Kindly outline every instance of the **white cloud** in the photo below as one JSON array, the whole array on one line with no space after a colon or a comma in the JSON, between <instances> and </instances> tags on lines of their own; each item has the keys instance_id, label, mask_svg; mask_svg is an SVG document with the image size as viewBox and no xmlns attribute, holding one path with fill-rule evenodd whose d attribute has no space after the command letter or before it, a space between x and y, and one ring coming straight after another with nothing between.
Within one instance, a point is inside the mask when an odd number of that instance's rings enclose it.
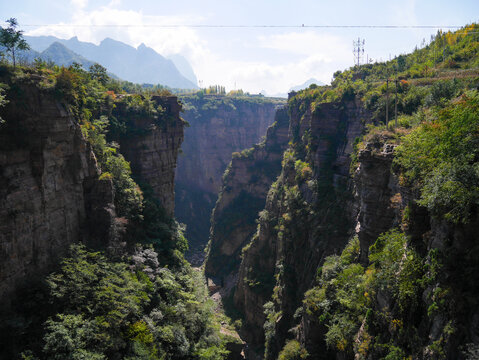
<instances>
[{"instance_id":1,"label":"white cloud","mask_svg":"<svg viewBox=\"0 0 479 360\"><path fill-rule=\"evenodd\" d=\"M274 65L266 62L227 62L229 69L227 80L230 84L236 82L237 87L242 87L257 92L264 90L269 93L285 92L291 87L299 84L312 77L329 84L333 72L352 63L352 56L350 46L341 38L327 34L321 34L311 31L298 33L294 32L259 37L257 46L287 53L291 57L296 57L296 60Z\"/></svg>"},{"instance_id":2,"label":"white cloud","mask_svg":"<svg viewBox=\"0 0 479 360\"><path fill-rule=\"evenodd\" d=\"M326 61L331 62L333 56L342 55L349 51L349 49L341 38L337 36L310 31L304 32L293 32L275 35L267 37L264 36L260 37L260 45L267 48L290 52L301 55L308 55L315 54L316 56L320 55Z\"/></svg>"},{"instance_id":3,"label":"white cloud","mask_svg":"<svg viewBox=\"0 0 479 360\"><path fill-rule=\"evenodd\" d=\"M88 0L71 0L70 2L75 9L81 9L85 8L88 4Z\"/></svg>"},{"instance_id":4,"label":"white cloud","mask_svg":"<svg viewBox=\"0 0 479 360\"><path fill-rule=\"evenodd\" d=\"M308 79L313 77L326 83L330 82L332 73L338 69L338 64L326 62L321 54L302 58L302 60L295 62L290 62L279 65L274 65L262 62L245 62L222 60L215 61L213 58L206 57L203 63L196 63L196 68L201 69L205 81L204 86L216 84L224 84L231 90L236 83L236 88L242 88L251 92L257 93L263 90L270 94L285 92L291 87L302 83ZM211 67L211 63L216 64Z\"/></svg>"},{"instance_id":5,"label":"white cloud","mask_svg":"<svg viewBox=\"0 0 479 360\"><path fill-rule=\"evenodd\" d=\"M52 35L62 38L68 38L76 36L82 41L92 42L97 44L106 37L122 41L136 47L142 43L153 48L163 55L167 55L180 52L194 56L201 54L202 42L194 30L187 28L179 28L157 27L177 24L194 22L187 16L158 16L146 15L139 11L116 9L120 1L112 0L107 6L103 6L91 11L82 10L75 12L71 22L41 27L29 32L28 35ZM72 3L86 3L86 0L72 0Z\"/></svg>"},{"instance_id":6,"label":"white cloud","mask_svg":"<svg viewBox=\"0 0 479 360\"><path fill-rule=\"evenodd\" d=\"M165 56L179 52L189 60L199 80L203 80L203 86L221 84L232 90L235 86L251 92L265 90L269 93L285 92L292 86L299 84L312 77L325 82L329 82L334 71L352 62L351 46L337 36L317 33L313 31L293 32L248 38L248 46L244 46L244 60L238 60L219 45L214 53L207 40L199 35L198 29L183 27L157 27L177 24L200 23L206 19L186 15L176 16L152 15L138 11L118 9L119 0L113 0L107 5L86 11L87 0L71 0L78 7L70 22L52 26L41 27L29 32L28 35L52 35L62 38L69 38L76 36L82 41L92 42L97 44L106 37L112 38L129 44L135 47L143 43ZM277 64L277 51L286 55L289 62ZM262 55L262 61L256 60L258 51L267 52L270 57ZM208 40L216 41L214 36Z\"/></svg>"}]
</instances>

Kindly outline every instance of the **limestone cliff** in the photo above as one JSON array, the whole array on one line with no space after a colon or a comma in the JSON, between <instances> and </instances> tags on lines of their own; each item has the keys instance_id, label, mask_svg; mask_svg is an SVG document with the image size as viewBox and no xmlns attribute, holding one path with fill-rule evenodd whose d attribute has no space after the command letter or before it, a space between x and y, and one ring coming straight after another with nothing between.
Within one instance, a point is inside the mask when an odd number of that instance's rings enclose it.
<instances>
[{"instance_id":1,"label":"limestone cliff","mask_svg":"<svg viewBox=\"0 0 479 360\"><path fill-rule=\"evenodd\" d=\"M344 246L353 229L352 222L356 209L352 204L352 198L347 196L347 188L351 186L349 179L349 155L352 151L355 138L360 135L368 118L360 103L351 101L321 104L312 112L299 102L290 102L290 122L289 135L292 146L285 153L281 175L268 194L265 209L259 219L259 229L243 256L235 298L235 304L245 315L244 336L251 346L261 353L264 340L263 326L266 319L272 328L266 335L268 358L273 358L281 348L288 331L293 323L293 315L300 304L304 293L312 284L317 267L325 256ZM263 307L272 295L274 303L267 320Z\"/></svg>"},{"instance_id":2,"label":"limestone cliff","mask_svg":"<svg viewBox=\"0 0 479 360\"><path fill-rule=\"evenodd\" d=\"M6 121L0 125L0 298L3 308L8 308L10 300L14 300L14 291L48 272L66 252L70 244L82 241L92 248L107 248L114 253L121 249L121 236L126 220L117 218L114 203L114 191L112 181L108 178L99 180L100 171L90 144L84 138L77 118L67 109L70 104L60 98L51 88L45 87L44 77L33 74L26 74L19 78L14 77L3 79L9 86L7 93L8 105L1 110L1 117ZM174 179L177 155L183 138L183 121L179 116L181 107L175 96L165 97L153 97L154 101L163 107L166 120L158 124L150 119L135 119L128 132L119 138L121 153L130 161L134 176L138 181L149 184L169 216L174 214ZM119 107L116 114L117 118L123 115Z\"/></svg>"},{"instance_id":3,"label":"limestone cliff","mask_svg":"<svg viewBox=\"0 0 479 360\"><path fill-rule=\"evenodd\" d=\"M135 131L129 131L120 137L120 151L130 163L133 174L138 181L149 184L152 188L155 195L159 200L169 216L174 216L175 190L175 174L178 155L183 139L184 122L180 117L181 106L175 96L162 97L156 95L151 99L163 107L168 115L168 119L160 126L150 119L145 118L135 119L131 125ZM122 117L121 108L117 113Z\"/></svg>"},{"instance_id":4,"label":"limestone cliff","mask_svg":"<svg viewBox=\"0 0 479 360\"><path fill-rule=\"evenodd\" d=\"M360 261L367 264L369 248L376 240L378 236L400 222L400 210L403 199L399 193L400 189L396 177L391 170L394 149L395 145L388 143L382 137L366 143L364 149L358 153L354 171L353 184L346 189L348 194L354 194L354 198L349 204L354 210L349 218L350 237L354 234L358 236L360 247ZM329 349L325 341L326 327L313 316L310 311L302 311L300 321L296 332L296 336L312 358L325 359L336 358L334 349ZM335 254L340 251L343 247L336 249ZM314 283L314 279L311 279L310 288ZM345 206L344 202L339 206Z\"/></svg>"},{"instance_id":5,"label":"limestone cliff","mask_svg":"<svg viewBox=\"0 0 479 360\"><path fill-rule=\"evenodd\" d=\"M368 251L370 246L375 242L379 235L400 223L400 206L402 201L396 176L391 171L391 165L393 158L394 145L390 144L385 145L381 142L375 143L371 142L366 145L364 150L359 151L358 158L359 164L354 176L355 184L355 192L357 203L359 207L356 229L359 239L361 251L361 261L365 264L368 260Z\"/></svg>"},{"instance_id":6,"label":"limestone cliff","mask_svg":"<svg viewBox=\"0 0 479 360\"><path fill-rule=\"evenodd\" d=\"M176 201L176 215L179 221L187 224L187 236L189 240L191 249L195 249L201 253L208 240L210 216L220 190L222 176L231 158L232 153L249 148L260 141L265 134L268 127L273 123L276 107L285 103L281 101L259 98L237 98L225 96L207 95L203 97L195 96L183 97L184 107L183 117L190 125L186 132L181 154L179 158L176 179L177 194Z\"/></svg>"},{"instance_id":7,"label":"limestone cliff","mask_svg":"<svg viewBox=\"0 0 479 360\"><path fill-rule=\"evenodd\" d=\"M404 181L393 165L397 145L400 141L397 134L388 130L370 131L354 158L354 169L350 169L350 158L355 140L364 130L371 116L358 101L348 101L318 104L313 111L295 98L290 103L290 146L284 154L281 174L268 193L265 209L260 213L258 230L244 250L234 297L235 307L243 313L242 336L248 344L249 358L275 359L288 339L296 339L311 359L356 359L383 358L389 354L412 354L421 359L462 359L477 351L479 315L474 294L478 292L477 284L470 277L477 269L477 264L473 259L478 250L476 230L479 225L476 210L471 210L472 217L468 223L453 223L432 215L418 203L420 196L419 189ZM370 246L378 250L382 243L378 239L383 234L389 246L397 246L395 255L385 252L386 265L371 262ZM392 273L365 290L359 286L382 267ZM354 301L354 289L360 289L358 295L367 306L359 307L361 316L348 314L349 301ZM352 273L339 271L343 269L361 269L362 281L355 280ZM352 332L345 347L335 331L340 332ZM353 249L357 238L357 257ZM391 282L387 288L381 281ZM400 295L393 295L397 286Z\"/></svg>"},{"instance_id":8,"label":"limestone cliff","mask_svg":"<svg viewBox=\"0 0 479 360\"><path fill-rule=\"evenodd\" d=\"M234 154L233 158L223 177L223 186L212 216L212 225L208 256L205 265L205 272L207 276L216 278L216 282L226 284L235 284L241 259L241 250L250 240L257 227L256 220L259 211L264 208L267 193L271 185L276 179L281 169L282 154L288 144L288 131L289 119L286 109L281 109L276 112L275 122L268 130L264 142L240 153Z\"/></svg>"},{"instance_id":9,"label":"limestone cliff","mask_svg":"<svg viewBox=\"0 0 479 360\"><path fill-rule=\"evenodd\" d=\"M2 117L6 122L0 129L0 298L3 306L7 306L13 292L18 285L46 271L68 248L70 244L89 238L93 242L102 242L105 247L112 238L115 228L112 185L110 180L99 181L95 157L89 145L82 136L79 125L67 111L64 106L51 95L40 90L37 85L39 80L32 77L12 84L7 94L9 102L6 108L2 110Z\"/></svg>"},{"instance_id":10,"label":"limestone cliff","mask_svg":"<svg viewBox=\"0 0 479 360\"><path fill-rule=\"evenodd\" d=\"M468 274L477 271L477 263L473 258L478 250L476 230L479 226L477 214L466 224L453 223L433 216L416 201L421 197L417 189L400 181L393 166L396 142L386 137L370 139L358 153L358 164L354 177L354 192L359 211L355 226L359 244L358 262L369 265L368 272L373 268L367 254L380 235L394 229L401 229L408 237L399 254L401 258L399 269L394 275L394 281L410 282L407 294L399 299L383 287L377 290L369 305L368 315L352 329L355 343L352 347L354 351L341 350L337 348L328 348L324 340L327 329L316 316L307 309L306 300L296 334L298 339L312 358L324 359L335 358L378 358L395 351L402 355L407 351L422 359L473 359L476 353L479 340L479 314L474 294L479 290L475 281L468 279ZM397 346L394 351L387 347L371 346L371 338L378 336L376 341L388 342ZM401 324L401 332L390 324L394 321ZM409 268L414 263L414 271Z\"/></svg>"}]
</instances>

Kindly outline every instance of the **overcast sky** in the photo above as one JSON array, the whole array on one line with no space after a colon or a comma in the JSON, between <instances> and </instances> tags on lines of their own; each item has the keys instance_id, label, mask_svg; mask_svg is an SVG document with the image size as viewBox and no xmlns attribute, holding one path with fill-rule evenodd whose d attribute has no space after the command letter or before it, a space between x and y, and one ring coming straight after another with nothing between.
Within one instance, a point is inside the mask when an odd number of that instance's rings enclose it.
<instances>
[{"instance_id":1,"label":"overcast sky","mask_svg":"<svg viewBox=\"0 0 479 360\"><path fill-rule=\"evenodd\" d=\"M52 35L67 39L75 35L82 41L98 43L106 37L122 41L136 47L143 43L165 56L179 52L188 59L203 86L218 84L225 85L228 89L239 88L256 93L263 90L270 94L285 92L292 86L300 84L313 77L326 83L330 82L334 71L347 68L353 64L352 42L359 37L365 40L365 53L370 58L379 60L410 51L424 39L428 40L438 29L308 28L313 25L412 25L461 26L479 20L479 0L383 0L379 1L313 0L146 0L18 0L0 2L0 13L5 18L16 17L27 35ZM211 28L185 27L166 28L158 25L251 25L302 26L306 27L238 28Z\"/></svg>"}]
</instances>

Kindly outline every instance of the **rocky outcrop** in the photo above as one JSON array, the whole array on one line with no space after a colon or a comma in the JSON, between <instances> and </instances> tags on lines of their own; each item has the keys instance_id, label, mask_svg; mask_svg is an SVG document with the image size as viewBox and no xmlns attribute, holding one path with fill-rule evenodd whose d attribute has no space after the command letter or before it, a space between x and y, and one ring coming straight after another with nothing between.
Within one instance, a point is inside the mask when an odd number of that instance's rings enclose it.
<instances>
[{"instance_id":1,"label":"rocky outcrop","mask_svg":"<svg viewBox=\"0 0 479 360\"><path fill-rule=\"evenodd\" d=\"M276 112L275 122L268 130L264 142L240 153L235 154L223 178L223 186L212 216L212 225L208 256L205 265L205 273L207 277L215 277L217 283L230 284L236 284L242 249L249 242L257 227L256 221L259 211L264 208L267 193L271 185L276 179L280 172L282 155L288 143L288 132L289 118L286 109L281 109Z\"/></svg>"},{"instance_id":2,"label":"rocky outcrop","mask_svg":"<svg viewBox=\"0 0 479 360\"><path fill-rule=\"evenodd\" d=\"M181 98L185 103L183 118L190 124L185 136L185 140L182 148L183 153L178 162L177 177L177 182L188 185L193 188L200 189L207 193L217 194L220 190L222 185L222 176L231 158L233 152L249 148L260 141L265 134L268 127L273 123L277 104L273 102L256 102L245 99L220 96L205 96L204 98L186 97Z\"/></svg>"},{"instance_id":3,"label":"rocky outcrop","mask_svg":"<svg viewBox=\"0 0 479 360\"><path fill-rule=\"evenodd\" d=\"M232 153L249 148L260 141L265 134L267 129L274 121L276 107L285 102L261 98L237 98L225 96L206 95L202 97L196 96L188 96L181 99L185 104L183 117L190 125L185 134L185 140L182 147L182 153L179 158L176 179L177 196L176 201L176 215L179 221L187 224L187 234L192 252L201 254L208 240L210 217L222 184L222 176L230 161ZM197 262L202 261L201 255Z\"/></svg>"},{"instance_id":4,"label":"rocky outcrop","mask_svg":"<svg viewBox=\"0 0 479 360\"><path fill-rule=\"evenodd\" d=\"M51 91L41 89L42 77L35 75L27 75L22 79L12 80L7 95L9 102L0 115L6 122L0 125L0 296L3 308L8 308L10 300L14 299L15 290L49 271L66 252L72 243L83 242L92 248L107 249L111 255L120 255L124 251L121 237L126 223L125 219L118 219L115 212L113 184L110 179L101 180L95 156L90 145L84 138L77 121ZM153 97L166 111L167 121L159 125L148 119L135 119L133 131L120 138L121 153L130 161L135 178L150 185L169 215L173 216L174 206L174 179L177 155L183 138L183 122L179 116L181 107L176 97Z\"/></svg>"},{"instance_id":5,"label":"rocky outcrop","mask_svg":"<svg viewBox=\"0 0 479 360\"><path fill-rule=\"evenodd\" d=\"M160 201L169 216L174 216L175 194L175 174L178 155L183 139L184 122L180 117L181 106L176 96L163 97L155 96L151 98L165 109L169 117L160 126L150 119L135 119L132 124L135 131L130 131L120 138L120 148L121 152L131 165L132 172L136 179L151 186L155 195Z\"/></svg>"},{"instance_id":6,"label":"rocky outcrop","mask_svg":"<svg viewBox=\"0 0 479 360\"><path fill-rule=\"evenodd\" d=\"M259 220L258 230L249 248L245 250L240 269L238 285L234 296L235 304L245 315L244 339L260 352L264 342L263 323L270 322L266 337L267 349L266 358L274 358L282 347L292 325L294 312L301 304L304 292L311 287L318 266L326 256L342 248L353 231L353 220L357 212L350 195L352 187L349 176L349 155L352 151L354 141L361 133L369 116L358 101L348 101L340 103L328 103L317 106L315 112L297 102L290 102L291 119L289 132L291 147L285 154L281 175L268 194L265 210ZM273 307L268 316L263 313L263 306L271 297L274 301Z\"/></svg>"},{"instance_id":7,"label":"rocky outcrop","mask_svg":"<svg viewBox=\"0 0 479 360\"><path fill-rule=\"evenodd\" d=\"M293 99L290 103L290 147L285 151L281 174L268 193L265 208L258 217L259 226L250 243L244 250L234 297L235 307L243 313L243 328L240 334L247 343L250 358L275 359L287 340L295 337L314 359L354 358L354 354L342 352L326 345L325 336L329 329L318 316L307 312L303 305L304 293L315 285L316 273L327 255L340 253L349 239L355 236L360 240L359 263L367 267L369 247L377 240L378 236L392 229L401 229L407 236L407 245L418 257L417 273L409 275L419 292L409 296L415 299L411 312L406 314L409 329L415 329L419 343L414 345L424 359L435 359L440 351L446 359L465 358L459 345L478 342L477 303L474 299L479 290L475 282L467 280L478 267L473 259L478 250L474 229L478 226L477 216L467 224L453 224L430 216L425 208L418 205L418 190L401 183L392 168L397 137L380 138L389 132L378 130L379 139L369 138L357 155L357 167L350 169L350 156L355 138L361 134L370 116L357 101L350 101L334 104L321 104L312 112ZM396 339L398 335L391 326L391 319L375 317L374 327L365 320L357 324L358 332L354 337L356 349L370 336L382 334L387 339ZM384 308L394 317L400 307L396 299L378 290L372 302L372 313L381 314ZM404 346L409 349L411 339ZM363 356L358 350L356 358Z\"/></svg>"},{"instance_id":8,"label":"rocky outcrop","mask_svg":"<svg viewBox=\"0 0 479 360\"><path fill-rule=\"evenodd\" d=\"M409 296L416 299L406 313L400 314L398 301L384 291L378 291L371 303L371 313L387 313L386 319L375 318L374 328L364 319L356 335L355 354L347 354L336 349L327 348L324 338L328 328L315 316L304 310L297 329L297 338L312 358L362 358L365 354L359 344L366 342L365 337L379 334L393 343L398 335L388 319L405 316L408 323L404 323L404 331L414 329L416 338L416 344L409 337L402 346L417 354L417 358L428 359L466 359L473 358L479 339L477 301L473 300L479 289L475 282L467 280L470 273L477 271L477 263L473 258L479 250L476 233L479 223L477 216L466 224L456 224L432 217L425 208L418 205L419 194L417 190L401 183L392 166L395 154L394 150L396 146L391 139L384 138L379 141L368 141L358 153L358 164L354 177L355 202L359 211L355 228L360 243L359 262L368 267L368 250L380 235L392 229L401 229L408 237L406 248L412 249L417 256L416 274L408 274L408 280L415 284L416 288L410 290ZM373 355L367 356L375 359L374 349L368 349ZM466 343L467 347L460 346Z\"/></svg>"},{"instance_id":9,"label":"rocky outcrop","mask_svg":"<svg viewBox=\"0 0 479 360\"><path fill-rule=\"evenodd\" d=\"M35 78L31 77L12 85L8 95L9 104L2 111L2 117L6 122L0 129L0 300L3 307L8 307L13 291L24 282L42 274L66 252L70 244L90 238L93 243L101 242L105 248L115 237L115 220L112 185L110 180L99 181L96 160L89 145L82 136L79 125L53 96L38 89Z\"/></svg>"},{"instance_id":10,"label":"rocky outcrop","mask_svg":"<svg viewBox=\"0 0 479 360\"><path fill-rule=\"evenodd\" d=\"M393 157L394 145L381 143L377 144L371 143L367 143L365 149L358 152L358 157L359 165L355 173L355 193L359 211L356 228L360 243L360 261L365 264L368 262L368 255L369 247L375 242L379 235L385 232L395 225L398 225L400 221L400 215L399 211L402 204L402 198L396 176L392 173L391 168Z\"/></svg>"}]
</instances>

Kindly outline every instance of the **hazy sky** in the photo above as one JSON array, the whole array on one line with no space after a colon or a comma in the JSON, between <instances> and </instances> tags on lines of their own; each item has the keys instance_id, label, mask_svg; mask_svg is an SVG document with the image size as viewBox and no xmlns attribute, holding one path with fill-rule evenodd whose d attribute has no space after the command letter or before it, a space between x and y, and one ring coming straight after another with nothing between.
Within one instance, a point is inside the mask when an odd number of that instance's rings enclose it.
<instances>
[{"instance_id":1,"label":"hazy sky","mask_svg":"<svg viewBox=\"0 0 479 360\"><path fill-rule=\"evenodd\" d=\"M352 41L359 37L365 39L365 53L371 58L379 60L410 51L424 39L428 40L438 29L372 29L308 28L307 25L411 25L460 26L479 20L479 0L383 0L379 1L315 0L172 0L168 1L158 0L18 0L0 2L0 13L4 18L17 17L21 28L29 35L53 35L63 38L77 36L82 41L98 43L106 36L136 46L144 43L165 56L176 53L184 55L191 63L198 78L204 86L219 84L225 85L227 89L242 88L253 93L263 90L270 94L287 91L291 86L300 84L313 77L326 83L330 82L333 72L353 65ZM201 28L195 27L165 28L158 25L259 25L300 26L304 23L306 27L240 28Z\"/></svg>"}]
</instances>

